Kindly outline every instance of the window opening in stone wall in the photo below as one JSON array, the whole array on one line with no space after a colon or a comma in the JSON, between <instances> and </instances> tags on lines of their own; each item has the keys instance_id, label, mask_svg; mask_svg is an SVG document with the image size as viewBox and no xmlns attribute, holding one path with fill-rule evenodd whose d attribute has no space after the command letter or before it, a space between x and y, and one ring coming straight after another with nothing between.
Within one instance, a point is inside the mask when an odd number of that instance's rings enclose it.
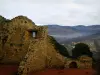
<instances>
[{"instance_id":1,"label":"window opening in stone wall","mask_svg":"<svg viewBox=\"0 0 100 75\"><path fill-rule=\"evenodd\" d=\"M32 37L35 38L36 36L36 32L32 32Z\"/></svg>"},{"instance_id":2,"label":"window opening in stone wall","mask_svg":"<svg viewBox=\"0 0 100 75\"><path fill-rule=\"evenodd\" d=\"M28 30L28 34L29 38L36 38L36 34L37 32L33 30Z\"/></svg>"}]
</instances>

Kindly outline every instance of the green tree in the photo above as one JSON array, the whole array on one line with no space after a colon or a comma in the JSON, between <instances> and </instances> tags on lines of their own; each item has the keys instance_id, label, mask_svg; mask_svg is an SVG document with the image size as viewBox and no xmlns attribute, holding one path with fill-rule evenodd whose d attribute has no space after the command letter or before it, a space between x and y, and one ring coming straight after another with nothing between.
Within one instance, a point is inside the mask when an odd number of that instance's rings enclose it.
<instances>
[{"instance_id":1,"label":"green tree","mask_svg":"<svg viewBox=\"0 0 100 75\"><path fill-rule=\"evenodd\" d=\"M5 18L0 15L0 23L6 20Z\"/></svg>"},{"instance_id":2,"label":"green tree","mask_svg":"<svg viewBox=\"0 0 100 75\"><path fill-rule=\"evenodd\" d=\"M74 49L72 51L72 56L77 58L78 57L82 55L86 55L90 57L92 57L92 52L90 52L90 49L88 45L83 43L80 43L76 44Z\"/></svg>"},{"instance_id":3,"label":"green tree","mask_svg":"<svg viewBox=\"0 0 100 75\"><path fill-rule=\"evenodd\" d=\"M49 36L51 42L54 46L57 51L62 55L66 57L69 57L69 54L67 50L64 46L60 44L51 36Z\"/></svg>"}]
</instances>

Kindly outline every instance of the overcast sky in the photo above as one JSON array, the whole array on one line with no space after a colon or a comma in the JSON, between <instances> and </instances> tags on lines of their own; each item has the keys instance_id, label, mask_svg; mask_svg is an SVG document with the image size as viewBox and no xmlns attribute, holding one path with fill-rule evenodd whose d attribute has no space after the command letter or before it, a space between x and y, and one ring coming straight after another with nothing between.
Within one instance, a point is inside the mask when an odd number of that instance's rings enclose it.
<instances>
[{"instance_id":1,"label":"overcast sky","mask_svg":"<svg viewBox=\"0 0 100 75\"><path fill-rule=\"evenodd\" d=\"M16 16L21 15L27 16L27 17L31 19L37 24L52 24L69 25L87 25L96 24L100 24L100 0L0 0L0 15L1 15L9 19L10 19Z\"/></svg>"}]
</instances>

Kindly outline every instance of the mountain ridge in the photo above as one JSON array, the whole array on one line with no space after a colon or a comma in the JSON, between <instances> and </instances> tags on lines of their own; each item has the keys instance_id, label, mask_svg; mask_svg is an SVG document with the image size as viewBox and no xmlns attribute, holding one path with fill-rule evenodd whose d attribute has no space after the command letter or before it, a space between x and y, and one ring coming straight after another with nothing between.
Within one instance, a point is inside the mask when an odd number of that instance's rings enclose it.
<instances>
[{"instance_id":1,"label":"mountain ridge","mask_svg":"<svg viewBox=\"0 0 100 75\"><path fill-rule=\"evenodd\" d=\"M100 29L100 25L93 25L87 26L83 25L71 26L64 26L53 24L55 25L45 25L48 26L48 31L49 35L53 36L58 42L60 42L68 40L68 41L74 39L83 38L80 40L84 39L84 40L88 38L89 39L95 38L95 37L99 36Z\"/></svg>"}]
</instances>

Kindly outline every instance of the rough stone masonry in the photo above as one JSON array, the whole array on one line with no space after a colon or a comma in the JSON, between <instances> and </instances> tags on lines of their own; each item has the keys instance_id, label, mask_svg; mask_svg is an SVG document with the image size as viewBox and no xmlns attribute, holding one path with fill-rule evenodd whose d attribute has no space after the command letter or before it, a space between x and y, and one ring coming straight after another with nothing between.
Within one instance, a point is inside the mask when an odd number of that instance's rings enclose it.
<instances>
[{"instance_id":1,"label":"rough stone masonry","mask_svg":"<svg viewBox=\"0 0 100 75\"><path fill-rule=\"evenodd\" d=\"M60 55L60 53L55 49L54 45L51 41L51 37L49 36L48 35L47 27L45 26L36 26L34 22L31 21L31 20L24 16L18 16L10 20L3 18L5 17L0 16L0 63L14 63L19 64L18 75L28 75L29 72L33 71L37 71L42 69L47 68L57 67L64 66L64 58L65 60L64 56ZM36 36L33 36L33 32L34 34Z\"/></svg>"}]
</instances>

